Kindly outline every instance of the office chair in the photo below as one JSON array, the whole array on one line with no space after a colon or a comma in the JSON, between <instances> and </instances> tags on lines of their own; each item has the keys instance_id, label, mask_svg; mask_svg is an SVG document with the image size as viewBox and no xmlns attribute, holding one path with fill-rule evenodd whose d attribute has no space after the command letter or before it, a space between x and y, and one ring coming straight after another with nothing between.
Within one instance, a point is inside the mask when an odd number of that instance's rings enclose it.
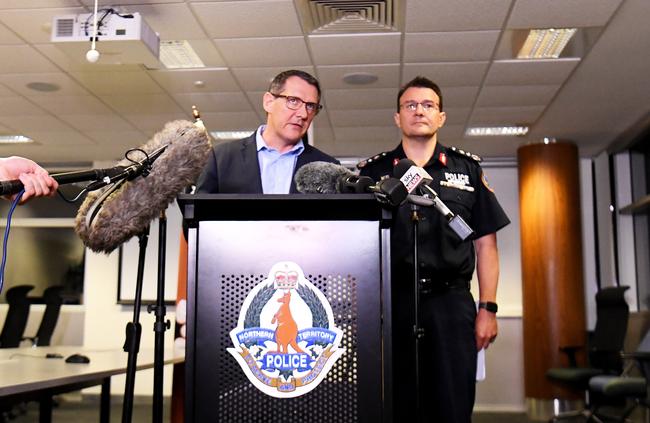
<instances>
[{"instance_id":1,"label":"office chair","mask_svg":"<svg viewBox=\"0 0 650 423\"><path fill-rule=\"evenodd\" d=\"M622 375L618 376L605 375L592 378L589 383L590 390L595 393L599 394L604 398L612 398L631 399L632 403L623 412L617 421L624 422L639 405L650 409L650 329L639 345L635 353L625 353L621 355L625 359L633 359L641 372L641 376L630 376L631 368L626 368L626 370ZM594 413L598 412L599 405L594 405Z\"/></svg>"},{"instance_id":2,"label":"office chair","mask_svg":"<svg viewBox=\"0 0 650 423\"><path fill-rule=\"evenodd\" d=\"M27 323L31 301L27 297L27 293L35 287L31 285L19 285L11 288L6 291L6 300L9 305L6 317L0 337L0 348L14 348L19 346Z\"/></svg>"},{"instance_id":3,"label":"office chair","mask_svg":"<svg viewBox=\"0 0 650 423\"><path fill-rule=\"evenodd\" d=\"M589 348L587 351L589 367L577 367L576 352L583 347L575 346L567 346L560 348L568 357L569 367L548 369L546 375L548 379L573 389L583 391L585 395L585 409L563 413L552 418L552 421L583 416L590 420L601 421L593 414L589 392L589 382L592 377L605 374L618 375L622 370L622 359L620 354L623 349L629 314L629 308L623 296L628 286L602 288L596 295L596 308L597 316L596 325L592 336L588 344Z\"/></svg>"},{"instance_id":4,"label":"office chair","mask_svg":"<svg viewBox=\"0 0 650 423\"><path fill-rule=\"evenodd\" d=\"M35 336L31 337L23 337L22 339L31 341L32 346L49 346L57 323L63 301L61 296L62 286L54 286L46 288L43 294L43 299L46 305L39 327Z\"/></svg>"}]
</instances>

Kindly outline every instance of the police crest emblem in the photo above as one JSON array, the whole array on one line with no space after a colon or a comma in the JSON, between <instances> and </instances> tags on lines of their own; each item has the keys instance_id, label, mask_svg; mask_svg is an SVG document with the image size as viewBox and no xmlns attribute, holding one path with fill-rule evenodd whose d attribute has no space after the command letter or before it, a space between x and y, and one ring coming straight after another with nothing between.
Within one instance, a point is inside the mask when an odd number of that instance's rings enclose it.
<instances>
[{"instance_id":1,"label":"police crest emblem","mask_svg":"<svg viewBox=\"0 0 650 423\"><path fill-rule=\"evenodd\" d=\"M234 347L227 350L237 361L252 384L267 395L279 398L296 397L307 393L317 387L340 356L346 351L339 347L343 332L335 326L331 307L325 296L310 282L306 279L302 270L295 262L277 262L271 269L266 279L254 287L248 294L241 308L237 326L229 333Z\"/></svg>"}]
</instances>

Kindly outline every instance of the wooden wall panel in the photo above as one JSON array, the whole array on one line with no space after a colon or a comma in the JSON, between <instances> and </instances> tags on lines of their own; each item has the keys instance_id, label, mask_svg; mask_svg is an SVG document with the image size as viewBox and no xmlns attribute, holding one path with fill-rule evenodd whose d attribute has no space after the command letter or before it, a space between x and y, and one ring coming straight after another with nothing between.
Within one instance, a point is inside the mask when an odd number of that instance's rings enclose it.
<instances>
[{"instance_id":1,"label":"wooden wall panel","mask_svg":"<svg viewBox=\"0 0 650 423\"><path fill-rule=\"evenodd\" d=\"M558 349L563 346L585 344L586 332L582 260L579 169L577 147L571 143L559 143L525 145L518 150L522 276L525 383L526 398L546 399L561 398L573 399L581 397L547 381L545 374L548 368L567 366L566 356ZM584 353L579 359L584 365Z\"/></svg>"}]
</instances>

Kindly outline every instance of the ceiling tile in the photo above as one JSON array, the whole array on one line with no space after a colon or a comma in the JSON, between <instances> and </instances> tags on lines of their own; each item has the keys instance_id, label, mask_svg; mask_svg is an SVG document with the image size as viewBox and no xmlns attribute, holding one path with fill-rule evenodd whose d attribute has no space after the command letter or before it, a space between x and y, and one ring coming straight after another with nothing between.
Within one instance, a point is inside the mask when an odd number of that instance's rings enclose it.
<instances>
[{"instance_id":1,"label":"ceiling tile","mask_svg":"<svg viewBox=\"0 0 650 423\"><path fill-rule=\"evenodd\" d=\"M389 109L395 105L397 93L395 89L380 88L376 89L357 89L353 90L345 89L332 89L323 91L327 109L351 110L358 109Z\"/></svg>"},{"instance_id":2,"label":"ceiling tile","mask_svg":"<svg viewBox=\"0 0 650 423\"><path fill-rule=\"evenodd\" d=\"M405 63L402 78L403 85L417 76L424 76L432 80L440 86L455 86L480 85L484 77L489 62L448 62L444 63L419 63L415 64L409 63Z\"/></svg>"},{"instance_id":3,"label":"ceiling tile","mask_svg":"<svg viewBox=\"0 0 650 423\"><path fill-rule=\"evenodd\" d=\"M37 116L46 115L45 111L31 102L22 97L14 96L12 97L3 97L0 103L0 121L4 121L5 117L18 116Z\"/></svg>"},{"instance_id":4,"label":"ceiling tile","mask_svg":"<svg viewBox=\"0 0 650 423\"><path fill-rule=\"evenodd\" d=\"M268 37L279 36L301 35L302 31L294 5L291 0L267 0L263 1L237 1L227 2L193 3L191 6L212 38Z\"/></svg>"},{"instance_id":5,"label":"ceiling tile","mask_svg":"<svg viewBox=\"0 0 650 423\"><path fill-rule=\"evenodd\" d=\"M399 63L401 35L400 33L379 33L375 34L356 34L334 35L312 35L308 37L315 64L320 65L361 64L374 64Z\"/></svg>"},{"instance_id":6,"label":"ceiling tile","mask_svg":"<svg viewBox=\"0 0 650 423\"><path fill-rule=\"evenodd\" d=\"M82 13L86 13L85 9L81 7L71 7L67 8L56 8L26 9L4 10L0 11L0 21L21 37L31 43L49 43L52 32L52 22L54 17L65 15L76 15Z\"/></svg>"},{"instance_id":7,"label":"ceiling tile","mask_svg":"<svg viewBox=\"0 0 650 423\"><path fill-rule=\"evenodd\" d=\"M232 67L253 67L259 64L263 57L264 66L273 67L280 67L309 66L311 63L305 42L303 37L282 37L278 38L247 38L214 40L217 46L227 64ZM272 56L268 52L273 52Z\"/></svg>"},{"instance_id":8,"label":"ceiling tile","mask_svg":"<svg viewBox=\"0 0 650 423\"><path fill-rule=\"evenodd\" d=\"M606 24L621 2L621 0L547 0L543 1L535 0L516 0L515 4L507 24L507 28L557 28L602 26Z\"/></svg>"},{"instance_id":9,"label":"ceiling tile","mask_svg":"<svg viewBox=\"0 0 650 423\"><path fill-rule=\"evenodd\" d=\"M479 90L478 86L474 87L446 87L442 89L443 101L443 107L446 111L447 108L466 107L469 107L473 105Z\"/></svg>"},{"instance_id":10,"label":"ceiling tile","mask_svg":"<svg viewBox=\"0 0 650 423\"><path fill-rule=\"evenodd\" d=\"M518 60L494 61L489 70L485 82L486 85L541 85L562 84L581 60L577 58L568 58L566 59L551 59L526 61Z\"/></svg>"},{"instance_id":11,"label":"ceiling tile","mask_svg":"<svg viewBox=\"0 0 650 423\"><path fill-rule=\"evenodd\" d=\"M60 70L35 49L27 45L0 45L0 56L4 60L0 60L0 74L9 73L33 73L56 72ZM6 59L11 57L11 61Z\"/></svg>"},{"instance_id":12,"label":"ceiling tile","mask_svg":"<svg viewBox=\"0 0 650 423\"><path fill-rule=\"evenodd\" d=\"M149 71L149 75L155 79L161 87L170 93L198 93L230 91L240 90L230 71L226 68L218 68L216 69L198 69L153 71ZM196 81L200 81L204 84L200 86L194 85Z\"/></svg>"},{"instance_id":13,"label":"ceiling tile","mask_svg":"<svg viewBox=\"0 0 650 423\"><path fill-rule=\"evenodd\" d=\"M162 131L166 123L177 120L186 120L190 119L190 114L180 113L164 114L140 114L136 115L128 114L122 116L134 126L144 132L148 136L152 136L156 133ZM202 117L205 121L203 115Z\"/></svg>"},{"instance_id":14,"label":"ceiling tile","mask_svg":"<svg viewBox=\"0 0 650 423\"><path fill-rule=\"evenodd\" d=\"M77 131L72 129L68 131L54 131L50 130L36 131L26 131L25 134L32 138L36 143L43 144L61 146L95 145L95 142ZM65 155L68 161L71 159L71 153L69 149ZM74 160L79 159L75 153Z\"/></svg>"},{"instance_id":15,"label":"ceiling tile","mask_svg":"<svg viewBox=\"0 0 650 423\"><path fill-rule=\"evenodd\" d=\"M58 115L70 115L74 114L85 115L96 115L111 114L112 112L107 106L95 97L90 95L76 96L50 96L45 95L30 97L30 99L49 112Z\"/></svg>"},{"instance_id":16,"label":"ceiling tile","mask_svg":"<svg viewBox=\"0 0 650 423\"><path fill-rule=\"evenodd\" d=\"M134 72L143 70L141 65L104 65L97 63L92 64L86 61L85 54L75 57L69 55L60 49L57 44L35 44L34 47L45 57L65 71L70 72L87 72L91 73L100 72L108 72L112 73L125 72ZM61 69L55 69L58 71Z\"/></svg>"},{"instance_id":17,"label":"ceiling tile","mask_svg":"<svg viewBox=\"0 0 650 423\"><path fill-rule=\"evenodd\" d=\"M59 118L66 122L71 126L80 131L86 133L102 131L109 135L113 136L115 131L134 131L134 127L128 122L122 118L112 114L82 114L60 115Z\"/></svg>"},{"instance_id":18,"label":"ceiling tile","mask_svg":"<svg viewBox=\"0 0 650 423\"><path fill-rule=\"evenodd\" d=\"M455 145L454 141L462 138L464 134L465 129L465 125L444 125L438 132L438 139L442 141L445 145Z\"/></svg>"},{"instance_id":19,"label":"ceiling tile","mask_svg":"<svg viewBox=\"0 0 650 423\"><path fill-rule=\"evenodd\" d=\"M239 84L244 91L266 91L269 87L270 83L275 76L288 69L285 67L257 67L255 68L235 68L231 70ZM292 69L301 70L311 74L315 76L314 68L310 66L297 66Z\"/></svg>"},{"instance_id":20,"label":"ceiling tile","mask_svg":"<svg viewBox=\"0 0 650 423\"><path fill-rule=\"evenodd\" d=\"M467 107L454 107L450 108L445 106L444 110L446 117L445 125L458 125L460 124L465 125L470 115L471 108Z\"/></svg>"},{"instance_id":21,"label":"ceiling tile","mask_svg":"<svg viewBox=\"0 0 650 423\"><path fill-rule=\"evenodd\" d=\"M121 5L142 4L170 3L176 3L180 0L111 0L108 4L115 6ZM90 6L94 5L94 0L78 0L83 4Z\"/></svg>"},{"instance_id":22,"label":"ceiling tile","mask_svg":"<svg viewBox=\"0 0 650 423\"><path fill-rule=\"evenodd\" d=\"M480 30L501 29L511 4L511 0L484 0L480 1L470 0L455 0L451 2L446 0L408 0L406 4L406 30L410 32L418 32L435 31L439 32L450 31Z\"/></svg>"},{"instance_id":23,"label":"ceiling tile","mask_svg":"<svg viewBox=\"0 0 650 423\"><path fill-rule=\"evenodd\" d=\"M225 62L215 47L214 43L209 39L203 39L199 40L195 39L193 40L189 40L189 43L195 52L199 57L203 63L207 68L212 68L221 67L225 66Z\"/></svg>"},{"instance_id":24,"label":"ceiling tile","mask_svg":"<svg viewBox=\"0 0 650 423\"><path fill-rule=\"evenodd\" d=\"M266 112L263 107L262 100L264 95L266 91L250 91L245 93L258 116L263 118L264 121L266 121Z\"/></svg>"},{"instance_id":25,"label":"ceiling tile","mask_svg":"<svg viewBox=\"0 0 650 423\"><path fill-rule=\"evenodd\" d=\"M220 92L218 93L203 93L181 94L175 94L171 96L181 105L184 110L191 110L194 104L202 115L207 112L249 112L253 110L247 97L241 92Z\"/></svg>"},{"instance_id":26,"label":"ceiling tile","mask_svg":"<svg viewBox=\"0 0 650 423\"><path fill-rule=\"evenodd\" d=\"M470 123L474 125L479 124L490 124L494 126L513 124L529 123L530 124L536 122L545 109L545 106L521 106L519 107L479 107L475 108L470 119Z\"/></svg>"},{"instance_id":27,"label":"ceiling tile","mask_svg":"<svg viewBox=\"0 0 650 423\"><path fill-rule=\"evenodd\" d=\"M336 127L376 126L387 126L392 125L394 121L393 116L396 110L395 109L355 110L330 110L329 114L331 118L332 125Z\"/></svg>"},{"instance_id":28,"label":"ceiling tile","mask_svg":"<svg viewBox=\"0 0 650 423\"><path fill-rule=\"evenodd\" d=\"M559 88L559 85L523 85L519 86L484 86L479 95L477 106L501 106L505 107L510 106L522 106L545 105L550 102Z\"/></svg>"},{"instance_id":29,"label":"ceiling tile","mask_svg":"<svg viewBox=\"0 0 650 423\"><path fill-rule=\"evenodd\" d=\"M182 114L185 112L189 115L191 110L183 111L173 99L166 94L156 94L146 95L106 95L99 97L120 114L143 114L147 115L170 114Z\"/></svg>"},{"instance_id":30,"label":"ceiling tile","mask_svg":"<svg viewBox=\"0 0 650 423\"><path fill-rule=\"evenodd\" d=\"M172 4L161 4L149 5L143 4L131 5L123 9L129 12L139 12L149 26L158 34L161 40L189 40L206 38L206 35L188 5L181 3L174 3ZM140 1L137 3L144 3Z\"/></svg>"},{"instance_id":31,"label":"ceiling tile","mask_svg":"<svg viewBox=\"0 0 650 423\"><path fill-rule=\"evenodd\" d=\"M208 113L202 114L202 118L209 131L226 130L255 130L261 123L255 112L212 112Z\"/></svg>"},{"instance_id":32,"label":"ceiling tile","mask_svg":"<svg viewBox=\"0 0 650 423\"><path fill-rule=\"evenodd\" d=\"M491 137L487 138L481 137L466 137L454 141L454 146L482 157L510 158L513 157L512 151L516 152L518 147L527 142L526 139L522 139L517 137ZM500 196L500 191L498 187L494 187L490 178L489 169L486 170L488 180L491 186L495 189L497 196ZM486 162L483 162L485 168Z\"/></svg>"},{"instance_id":33,"label":"ceiling tile","mask_svg":"<svg viewBox=\"0 0 650 423\"><path fill-rule=\"evenodd\" d=\"M490 59L498 38L499 31L472 31L470 32L446 32L424 33L409 33L405 34L404 53L404 62L462 61L482 61Z\"/></svg>"},{"instance_id":34,"label":"ceiling tile","mask_svg":"<svg viewBox=\"0 0 650 423\"><path fill-rule=\"evenodd\" d=\"M8 88L0 83L0 97L16 96L16 93L12 91Z\"/></svg>"},{"instance_id":35,"label":"ceiling tile","mask_svg":"<svg viewBox=\"0 0 650 423\"><path fill-rule=\"evenodd\" d=\"M392 142L393 144L397 144L399 139L399 130L393 125L391 126L342 127L333 127L337 145L338 144L344 142Z\"/></svg>"},{"instance_id":36,"label":"ceiling tile","mask_svg":"<svg viewBox=\"0 0 650 423\"><path fill-rule=\"evenodd\" d=\"M143 94L154 94L163 92L160 86L144 71L132 71L130 72L72 72L71 75L92 92L98 95L111 95L124 94L128 95Z\"/></svg>"},{"instance_id":37,"label":"ceiling tile","mask_svg":"<svg viewBox=\"0 0 650 423\"><path fill-rule=\"evenodd\" d=\"M4 25L0 23L0 44L22 44L23 40L18 37L15 33L10 30Z\"/></svg>"},{"instance_id":38,"label":"ceiling tile","mask_svg":"<svg viewBox=\"0 0 650 423\"><path fill-rule=\"evenodd\" d=\"M321 85L322 89L338 89L377 88L393 88L397 89L399 85L399 76L400 66L397 64L389 65L352 65L320 66L317 67L318 78ZM372 74L378 77L377 81L370 84L358 85L352 85L343 81L343 76L353 73L367 73Z\"/></svg>"},{"instance_id":39,"label":"ceiling tile","mask_svg":"<svg viewBox=\"0 0 650 423\"><path fill-rule=\"evenodd\" d=\"M0 82L12 87L16 92L27 97L57 96L82 95L90 94L85 89L64 73L33 73L31 74L8 74L4 75L0 74ZM60 88L56 91L46 92L33 90L26 85L31 83L43 83L56 85Z\"/></svg>"},{"instance_id":40,"label":"ceiling tile","mask_svg":"<svg viewBox=\"0 0 650 423\"><path fill-rule=\"evenodd\" d=\"M101 145L113 145L121 147L121 156L123 156L129 148L135 148L146 143L148 139L146 135L139 131L135 130L126 130L112 129L111 131L101 130L90 130L83 133Z\"/></svg>"},{"instance_id":41,"label":"ceiling tile","mask_svg":"<svg viewBox=\"0 0 650 423\"><path fill-rule=\"evenodd\" d=\"M11 117L10 124L11 127L24 133L27 133L35 131L49 131L60 132L71 131L72 129L68 124L50 115L42 115L35 118L32 116L15 116Z\"/></svg>"},{"instance_id":42,"label":"ceiling tile","mask_svg":"<svg viewBox=\"0 0 650 423\"><path fill-rule=\"evenodd\" d=\"M2 0L0 3L0 9L19 9L42 8L50 8L78 6L80 4L78 0Z\"/></svg>"}]
</instances>

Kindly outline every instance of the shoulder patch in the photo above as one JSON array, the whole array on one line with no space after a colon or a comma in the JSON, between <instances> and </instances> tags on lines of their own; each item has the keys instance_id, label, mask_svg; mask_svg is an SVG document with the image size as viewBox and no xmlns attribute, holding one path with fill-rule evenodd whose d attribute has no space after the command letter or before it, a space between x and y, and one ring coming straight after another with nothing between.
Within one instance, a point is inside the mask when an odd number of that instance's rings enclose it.
<instances>
[{"instance_id":1,"label":"shoulder patch","mask_svg":"<svg viewBox=\"0 0 650 423\"><path fill-rule=\"evenodd\" d=\"M385 157L387 156L388 152L383 152L378 154L367 159L363 160L356 165L357 169L361 169L371 164L379 161Z\"/></svg>"},{"instance_id":2,"label":"shoulder patch","mask_svg":"<svg viewBox=\"0 0 650 423\"><path fill-rule=\"evenodd\" d=\"M455 147L449 147L448 150L453 152L457 154L458 155L468 158L475 161L475 162L480 163L483 159L479 156Z\"/></svg>"}]
</instances>

